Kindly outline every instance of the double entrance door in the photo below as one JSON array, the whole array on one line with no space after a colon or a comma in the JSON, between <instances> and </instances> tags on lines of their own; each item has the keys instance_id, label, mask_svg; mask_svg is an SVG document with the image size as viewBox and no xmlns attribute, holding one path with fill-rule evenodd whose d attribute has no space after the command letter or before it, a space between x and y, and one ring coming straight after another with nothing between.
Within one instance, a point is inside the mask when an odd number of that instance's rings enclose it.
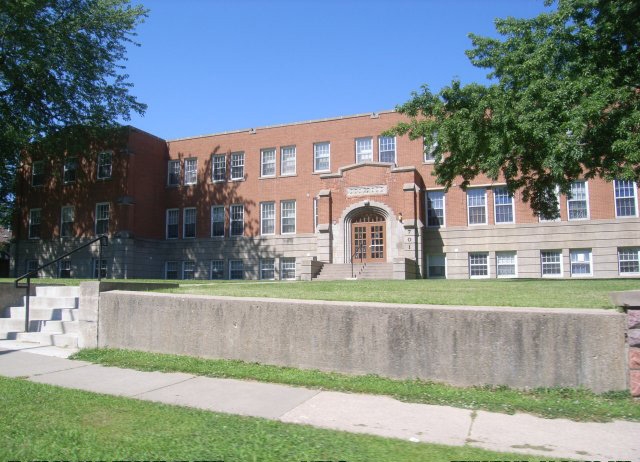
<instances>
[{"instance_id":1,"label":"double entrance door","mask_svg":"<svg viewBox=\"0 0 640 462\"><path fill-rule=\"evenodd\" d=\"M351 224L352 261L357 262L361 261L366 262L386 262L385 252L386 230L386 223L384 217L375 213L367 212L354 218Z\"/></svg>"}]
</instances>

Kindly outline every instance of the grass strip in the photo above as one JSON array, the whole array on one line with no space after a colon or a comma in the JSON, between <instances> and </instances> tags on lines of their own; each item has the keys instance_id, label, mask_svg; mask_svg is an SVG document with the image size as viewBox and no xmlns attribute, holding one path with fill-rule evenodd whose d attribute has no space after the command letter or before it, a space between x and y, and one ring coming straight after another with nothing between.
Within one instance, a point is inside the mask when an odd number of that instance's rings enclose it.
<instances>
[{"instance_id":1,"label":"grass strip","mask_svg":"<svg viewBox=\"0 0 640 462\"><path fill-rule=\"evenodd\" d=\"M525 460L526 456L488 451L467 446L459 447L418 443L321 429L255 418L235 416L56 387L22 380L0 377L0 401L3 411L0 415L0 460L131 460L155 460L256 461L347 460L351 462L381 460L407 461L494 460Z\"/></svg>"},{"instance_id":2,"label":"grass strip","mask_svg":"<svg viewBox=\"0 0 640 462\"><path fill-rule=\"evenodd\" d=\"M527 391L517 390L506 387L473 387L463 388L419 380L397 380L370 375L358 376L312 370L304 370L237 361L208 359L185 356L116 349L85 349L75 354L72 358L110 366L148 371L179 372L210 377L242 379L337 391L390 396L402 401L505 413L523 412L548 418L565 418L577 421L606 422L614 419L640 421L640 402L634 401L628 392L615 392L598 395L583 389L557 388L539 389Z\"/></svg>"}]
</instances>

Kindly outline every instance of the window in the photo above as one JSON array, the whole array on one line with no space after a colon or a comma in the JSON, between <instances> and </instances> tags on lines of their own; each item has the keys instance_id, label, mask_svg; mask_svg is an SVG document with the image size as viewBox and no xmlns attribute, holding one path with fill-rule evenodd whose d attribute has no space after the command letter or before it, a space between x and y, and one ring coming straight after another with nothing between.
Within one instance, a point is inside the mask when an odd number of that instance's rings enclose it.
<instances>
[{"instance_id":1,"label":"window","mask_svg":"<svg viewBox=\"0 0 640 462\"><path fill-rule=\"evenodd\" d=\"M471 189L467 191L468 219L469 225L487 224L486 201L486 189Z\"/></svg>"},{"instance_id":2,"label":"window","mask_svg":"<svg viewBox=\"0 0 640 462\"><path fill-rule=\"evenodd\" d=\"M494 204L495 222L496 224L505 223L514 223L514 207L513 198L506 187L498 187L493 190L494 194Z\"/></svg>"},{"instance_id":3,"label":"window","mask_svg":"<svg viewBox=\"0 0 640 462\"><path fill-rule=\"evenodd\" d=\"M212 181L216 182L221 181L226 181L226 155L212 155Z\"/></svg>"},{"instance_id":4,"label":"window","mask_svg":"<svg viewBox=\"0 0 640 462\"><path fill-rule=\"evenodd\" d=\"M72 158L65 161L63 168L63 181L65 184L74 183L76 180L78 163L76 158Z\"/></svg>"},{"instance_id":5,"label":"window","mask_svg":"<svg viewBox=\"0 0 640 462\"><path fill-rule=\"evenodd\" d=\"M222 260L212 260L211 262L210 275L210 279L217 280L223 279L224 277L224 261Z\"/></svg>"},{"instance_id":6,"label":"window","mask_svg":"<svg viewBox=\"0 0 640 462\"><path fill-rule=\"evenodd\" d=\"M41 231L41 209L31 209L29 215L29 226L28 231L29 239L37 239L41 237L40 233Z\"/></svg>"},{"instance_id":7,"label":"window","mask_svg":"<svg viewBox=\"0 0 640 462\"><path fill-rule=\"evenodd\" d=\"M275 176L276 170L276 162L275 149L262 149L261 152L261 177L271 177Z\"/></svg>"},{"instance_id":8,"label":"window","mask_svg":"<svg viewBox=\"0 0 640 462\"><path fill-rule=\"evenodd\" d=\"M592 254L591 249L581 249L579 250L570 250L570 260L571 264L570 269L572 277L587 276L592 276Z\"/></svg>"},{"instance_id":9,"label":"window","mask_svg":"<svg viewBox=\"0 0 640 462\"><path fill-rule=\"evenodd\" d=\"M182 279L187 280L193 280L195 277L195 262L191 261L183 261L182 264Z\"/></svg>"},{"instance_id":10,"label":"window","mask_svg":"<svg viewBox=\"0 0 640 462\"><path fill-rule=\"evenodd\" d=\"M634 217L638 215L637 202L637 187L635 182L626 180L615 180L614 185L616 217Z\"/></svg>"},{"instance_id":11,"label":"window","mask_svg":"<svg viewBox=\"0 0 640 462\"><path fill-rule=\"evenodd\" d=\"M272 258L260 259L260 279L267 280L273 280L275 277L275 260Z\"/></svg>"},{"instance_id":12,"label":"window","mask_svg":"<svg viewBox=\"0 0 640 462\"><path fill-rule=\"evenodd\" d=\"M379 137L379 162L382 162L396 164L396 141L395 137Z\"/></svg>"},{"instance_id":13,"label":"window","mask_svg":"<svg viewBox=\"0 0 640 462\"><path fill-rule=\"evenodd\" d=\"M281 234L290 234L296 232L296 201L282 201L281 204Z\"/></svg>"},{"instance_id":14,"label":"window","mask_svg":"<svg viewBox=\"0 0 640 462\"><path fill-rule=\"evenodd\" d=\"M183 211L183 238L196 238L196 208L185 208Z\"/></svg>"},{"instance_id":15,"label":"window","mask_svg":"<svg viewBox=\"0 0 640 462\"><path fill-rule=\"evenodd\" d=\"M266 202L261 204L261 235L270 235L275 233L275 202Z\"/></svg>"},{"instance_id":16,"label":"window","mask_svg":"<svg viewBox=\"0 0 640 462\"><path fill-rule=\"evenodd\" d=\"M631 275L640 274L640 248L618 248L618 255L619 273L622 275Z\"/></svg>"},{"instance_id":17,"label":"window","mask_svg":"<svg viewBox=\"0 0 640 462\"><path fill-rule=\"evenodd\" d=\"M170 186L176 186L180 184L180 171L181 169L179 160L170 160L168 163L168 171L167 184Z\"/></svg>"},{"instance_id":18,"label":"window","mask_svg":"<svg viewBox=\"0 0 640 462\"><path fill-rule=\"evenodd\" d=\"M107 234L109 231L110 205L109 203L96 203L95 227L95 231L96 235Z\"/></svg>"},{"instance_id":19,"label":"window","mask_svg":"<svg viewBox=\"0 0 640 462\"><path fill-rule=\"evenodd\" d=\"M58 277L61 278L71 278L71 260L67 259L58 262Z\"/></svg>"},{"instance_id":20,"label":"window","mask_svg":"<svg viewBox=\"0 0 640 462\"><path fill-rule=\"evenodd\" d=\"M242 260L230 260L229 265L229 279L236 280L244 279L244 266Z\"/></svg>"},{"instance_id":21,"label":"window","mask_svg":"<svg viewBox=\"0 0 640 462\"><path fill-rule=\"evenodd\" d=\"M427 276L430 278L446 278L446 258L444 254L440 254L438 255L427 255Z\"/></svg>"},{"instance_id":22,"label":"window","mask_svg":"<svg viewBox=\"0 0 640 462\"><path fill-rule=\"evenodd\" d=\"M539 215L539 222L558 221L560 220L560 215L559 186L555 186L552 191L547 192L547 199L555 199L556 208L555 209L555 217L549 216L542 214Z\"/></svg>"},{"instance_id":23,"label":"window","mask_svg":"<svg viewBox=\"0 0 640 462\"><path fill-rule=\"evenodd\" d=\"M469 253L468 259L469 261L469 274L471 278L476 278L489 277L489 266L488 253L484 252L479 253Z\"/></svg>"},{"instance_id":24,"label":"window","mask_svg":"<svg viewBox=\"0 0 640 462\"><path fill-rule=\"evenodd\" d=\"M179 209L168 209L166 213L166 239L177 239L178 235Z\"/></svg>"},{"instance_id":25,"label":"window","mask_svg":"<svg viewBox=\"0 0 640 462\"><path fill-rule=\"evenodd\" d=\"M511 251L507 252L496 252L496 273L498 278L508 278L517 276L517 256L515 251Z\"/></svg>"},{"instance_id":26,"label":"window","mask_svg":"<svg viewBox=\"0 0 640 462\"><path fill-rule=\"evenodd\" d=\"M430 227L443 227L445 224L445 195L443 191L427 191L427 225Z\"/></svg>"},{"instance_id":27,"label":"window","mask_svg":"<svg viewBox=\"0 0 640 462\"><path fill-rule=\"evenodd\" d=\"M426 138L423 137L424 153L424 163L433 163L435 160L435 153L438 146L437 136L437 132L433 132L432 137L433 140L432 143L428 144Z\"/></svg>"},{"instance_id":28,"label":"window","mask_svg":"<svg viewBox=\"0 0 640 462\"><path fill-rule=\"evenodd\" d=\"M568 219L570 220L589 219L588 201L588 192L587 183L583 181L573 182L570 187L570 192L567 198Z\"/></svg>"},{"instance_id":29,"label":"window","mask_svg":"<svg viewBox=\"0 0 640 462\"><path fill-rule=\"evenodd\" d=\"M372 138L358 138L355 140L356 152L356 163L371 162L373 158Z\"/></svg>"},{"instance_id":30,"label":"window","mask_svg":"<svg viewBox=\"0 0 640 462\"><path fill-rule=\"evenodd\" d=\"M107 260L105 259L94 259L93 262L93 277L96 278L106 278L107 276Z\"/></svg>"},{"instance_id":31,"label":"window","mask_svg":"<svg viewBox=\"0 0 640 462\"><path fill-rule=\"evenodd\" d=\"M231 153L231 179L234 180L244 179L244 152L238 153Z\"/></svg>"},{"instance_id":32,"label":"window","mask_svg":"<svg viewBox=\"0 0 640 462\"><path fill-rule=\"evenodd\" d=\"M230 210L230 236L242 236L244 232L244 210L243 205L239 204L237 205L231 205Z\"/></svg>"},{"instance_id":33,"label":"window","mask_svg":"<svg viewBox=\"0 0 640 462\"><path fill-rule=\"evenodd\" d=\"M112 151L106 151L98 154L98 162L97 179L107 179L111 178L112 174Z\"/></svg>"},{"instance_id":34,"label":"window","mask_svg":"<svg viewBox=\"0 0 640 462\"><path fill-rule=\"evenodd\" d=\"M36 272L35 272L39 266L39 261L34 259L32 259L26 261L26 272L29 273L33 273L31 277L34 278L38 278L40 273Z\"/></svg>"},{"instance_id":35,"label":"window","mask_svg":"<svg viewBox=\"0 0 640 462\"><path fill-rule=\"evenodd\" d=\"M281 175L296 175L296 146L289 146L287 147L281 147Z\"/></svg>"},{"instance_id":36,"label":"window","mask_svg":"<svg viewBox=\"0 0 640 462\"><path fill-rule=\"evenodd\" d=\"M553 250L549 251L541 251L540 255L541 261L541 272L542 276L553 277L557 277L562 276L562 255L561 251L557 250Z\"/></svg>"},{"instance_id":37,"label":"window","mask_svg":"<svg viewBox=\"0 0 640 462\"><path fill-rule=\"evenodd\" d=\"M323 142L321 143L314 143L314 172L329 171L330 169L330 142Z\"/></svg>"},{"instance_id":38,"label":"window","mask_svg":"<svg viewBox=\"0 0 640 462\"><path fill-rule=\"evenodd\" d=\"M178 262L174 261L167 261L165 264L165 279L177 280L178 278Z\"/></svg>"},{"instance_id":39,"label":"window","mask_svg":"<svg viewBox=\"0 0 640 462\"><path fill-rule=\"evenodd\" d=\"M225 223L225 213L224 206L211 206L211 237L224 237L225 233L224 227Z\"/></svg>"},{"instance_id":40,"label":"window","mask_svg":"<svg viewBox=\"0 0 640 462\"><path fill-rule=\"evenodd\" d=\"M45 174L44 176L44 161L35 161L32 165L32 175L31 182L32 186L42 186L44 183Z\"/></svg>"},{"instance_id":41,"label":"window","mask_svg":"<svg viewBox=\"0 0 640 462\"><path fill-rule=\"evenodd\" d=\"M185 167L184 176L184 184L186 185L197 184L197 159L193 158L189 159L185 159L184 163Z\"/></svg>"},{"instance_id":42,"label":"window","mask_svg":"<svg viewBox=\"0 0 640 462\"><path fill-rule=\"evenodd\" d=\"M281 270L280 275L280 279L285 280L295 280L296 276L296 258L284 258L284 257L280 259Z\"/></svg>"},{"instance_id":43,"label":"window","mask_svg":"<svg viewBox=\"0 0 640 462\"><path fill-rule=\"evenodd\" d=\"M66 206L61 208L61 224L60 237L69 237L73 236L74 230L73 231L74 219L74 210L73 206Z\"/></svg>"}]
</instances>

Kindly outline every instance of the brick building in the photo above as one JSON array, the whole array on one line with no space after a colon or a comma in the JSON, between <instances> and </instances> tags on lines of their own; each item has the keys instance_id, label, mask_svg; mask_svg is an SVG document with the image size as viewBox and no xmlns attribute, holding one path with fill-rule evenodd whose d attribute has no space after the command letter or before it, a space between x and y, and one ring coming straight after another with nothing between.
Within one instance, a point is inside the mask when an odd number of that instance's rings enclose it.
<instances>
[{"instance_id":1,"label":"brick building","mask_svg":"<svg viewBox=\"0 0 640 462\"><path fill-rule=\"evenodd\" d=\"M433 160L420 140L411 141L406 137L384 137L380 134L404 118L393 111L242 130L168 141L129 127L126 142L93 158L69 158L61 165L39 160L26 162L20 172L18 196L20 215L14 227L14 274L21 274L103 232L110 236L110 244L99 262L96 249L88 248L50 270L50 276L92 277L100 272L114 278L309 279L343 264L366 262L370 268L384 264L390 278L424 277L473 278L492 277L615 277L640 276L640 219L638 213L638 187L634 182L592 180L574 182L571 197L560 196L560 220L540 220L519 197L510 197L503 183L478 178L467 191L454 187L445 193L432 176Z\"/></svg>"}]
</instances>

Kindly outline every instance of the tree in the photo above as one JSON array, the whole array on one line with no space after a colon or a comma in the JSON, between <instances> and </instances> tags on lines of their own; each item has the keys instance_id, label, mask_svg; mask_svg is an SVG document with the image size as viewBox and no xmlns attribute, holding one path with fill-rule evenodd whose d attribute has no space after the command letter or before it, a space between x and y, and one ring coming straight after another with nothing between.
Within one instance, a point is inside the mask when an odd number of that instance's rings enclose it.
<instances>
[{"instance_id":1,"label":"tree","mask_svg":"<svg viewBox=\"0 0 640 462\"><path fill-rule=\"evenodd\" d=\"M408 102L398 107L398 111L411 117L409 122L399 124L388 132L394 134L407 134L413 139L424 136L425 145L434 149L436 181L448 188L458 181L464 189L475 176L483 174L494 180L504 178L511 193L520 189L523 197L539 215L557 216L556 188L567 194L571 182L579 178L594 178L640 180L640 3L636 0L559 0L555 10L530 19L496 19L495 24L501 40L470 34L473 48L466 53L474 66L491 70L489 85L452 83L434 95L425 84L420 93L414 92Z\"/></svg>"},{"instance_id":2,"label":"tree","mask_svg":"<svg viewBox=\"0 0 640 462\"><path fill-rule=\"evenodd\" d=\"M128 120L132 111L142 114L147 107L128 93L132 85L123 72L127 45L134 44L135 29L146 17L147 11L141 6L131 6L128 0L3 0L0 6L0 223L9 224L13 200L14 181L22 152L37 144L45 153L48 140L55 140L55 147L59 147L61 138L66 138L65 144L83 141L79 138L108 132L108 127L115 127L117 118ZM50 149L49 156L62 156L64 150ZM80 130L76 127L95 127L95 130Z\"/></svg>"}]
</instances>

